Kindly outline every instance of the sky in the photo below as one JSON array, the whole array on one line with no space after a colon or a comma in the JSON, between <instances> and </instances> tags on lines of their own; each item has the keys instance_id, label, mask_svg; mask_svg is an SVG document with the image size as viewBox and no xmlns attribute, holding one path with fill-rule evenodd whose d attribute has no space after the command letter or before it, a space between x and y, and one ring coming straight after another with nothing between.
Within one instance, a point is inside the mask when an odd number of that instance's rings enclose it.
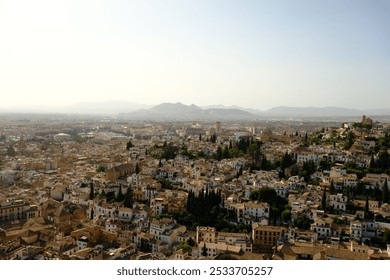
<instances>
[{"instance_id":1,"label":"sky","mask_svg":"<svg viewBox=\"0 0 390 280\"><path fill-rule=\"evenodd\" d=\"M325 1L295 0L254 1L246 0L182 0L108 1L0 0L0 107L69 105L81 102L120 100L144 104L158 104L164 102L177 102L202 106L219 104L264 110L277 106L309 106L320 107L333 106L361 109L390 108L390 0L329 0Z\"/></svg>"}]
</instances>

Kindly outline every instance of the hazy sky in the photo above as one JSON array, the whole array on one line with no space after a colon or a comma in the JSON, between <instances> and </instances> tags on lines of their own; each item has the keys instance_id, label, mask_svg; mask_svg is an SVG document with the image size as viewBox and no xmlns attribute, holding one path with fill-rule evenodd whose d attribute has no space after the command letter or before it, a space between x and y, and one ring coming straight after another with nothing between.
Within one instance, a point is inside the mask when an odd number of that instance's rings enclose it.
<instances>
[{"instance_id":1,"label":"hazy sky","mask_svg":"<svg viewBox=\"0 0 390 280\"><path fill-rule=\"evenodd\" d=\"M390 0L330 0L322 1L306 0L276 1L222 0L110 1L0 0L0 108L18 105L64 105L87 101L126 100L146 104L157 104L163 102L178 102L201 105L220 104L265 109L275 106L338 106L363 109L390 107Z\"/></svg>"}]
</instances>

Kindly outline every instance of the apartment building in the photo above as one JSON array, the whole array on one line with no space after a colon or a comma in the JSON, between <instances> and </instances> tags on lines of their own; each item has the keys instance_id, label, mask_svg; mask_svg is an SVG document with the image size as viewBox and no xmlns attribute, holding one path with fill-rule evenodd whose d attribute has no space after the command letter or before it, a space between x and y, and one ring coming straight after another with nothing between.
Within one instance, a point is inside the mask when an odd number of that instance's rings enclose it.
<instances>
[{"instance_id":1,"label":"apartment building","mask_svg":"<svg viewBox=\"0 0 390 280\"><path fill-rule=\"evenodd\" d=\"M286 228L282 227L274 226L266 226L254 223L252 226L252 232L253 250L258 252L269 253L273 252L278 243L279 240L283 240L286 232Z\"/></svg>"},{"instance_id":2,"label":"apartment building","mask_svg":"<svg viewBox=\"0 0 390 280\"><path fill-rule=\"evenodd\" d=\"M28 204L27 202L20 200L16 200L14 201L0 203L0 222L14 221L15 220L32 218L39 217L41 216L41 212L38 206Z\"/></svg>"}]
</instances>

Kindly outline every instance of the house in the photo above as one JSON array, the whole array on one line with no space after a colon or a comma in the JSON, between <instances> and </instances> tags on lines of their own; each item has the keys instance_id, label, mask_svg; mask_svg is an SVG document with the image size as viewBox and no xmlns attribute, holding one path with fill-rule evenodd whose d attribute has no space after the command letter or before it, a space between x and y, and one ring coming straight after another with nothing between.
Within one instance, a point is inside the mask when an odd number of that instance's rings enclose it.
<instances>
[{"instance_id":1,"label":"house","mask_svg":"<svg viewBox=\"0 0 390 280\"><path fill-rule=\"evenodd\" d=\"M281 182L275 182L270 184L269 187L274 189L279 196L286 197L288 196L289 191L293 189L292 185L287 182L279 181Z\"/></svg>"},{"instance_id":2,"label":"house","mask_svg":"<svg viewBox=\"0 0 390 280\"><path fill-rule=\"evenodd\" d=\"M284 244L277 248L277 252L273 255L272 259L277 260L369 260L369 255L373 252L369 251L361 251L355 250L354 252L348 244L339 243L337 244L325 244L314 242L295 242L291 244Z\"/></svg>"},{"instance_id":3,"label":"house","mask_svg":"<svg viewBox=\"0 0 390 280\"><path fill-rule=\"evenodd\" d=\"M178 243L179 237L183 235L186 231L186 230L185 226L179 226L175 220L167 218L164 218L160 220L154 219L150 224L150 228L149 232L158 240L165 244L172 245L176 243Z\"/></svg>"},{"instance_id":4,"label":"house","mask_svg":"<svg viewBox=\"0 0 390 280\"><path fill-rule=\"evenodd\" d=\"M215 228L213 227L207 227L197 226L196 231L196 243L199 244L200 242L211 243L216 243L217 239L217 232Z\"/></svg>"},{"instance_id":5,"label":"house","mask_svg":"<svg viewBox=\"0 0 390 280\"><path fill-rule=\"evenodd\" d=\"M120 207L118 210L118 217L119 219L128 220L132 220L133 216L134 209L132 208Z\"/></svg>"},{"instance_id":6,"label":"house","mask_svg":"<svg viewBox=\"0 0 390 280\"><path fill-rule=\"evenodd\" d=\"M317 243L309 242L293 242L295 243L283 244L280 246L278 246L276 252L272 257L273 260L313 260L315 255L319 253L321 251L321 247Z\"/></svg>"},{"instance_id":7,"label":"house","mask_svg":"<svg viewBox=\"0 0 390 280\"><path fill-rule=\"evenodd\" d=\"M381 190L383 190L384 182L387 181L389 185L389 176L386 174L376 174L368 173L362 178L362 182L366 189L370 189L368 188L374 189L377 187Z\"/></svg>"},{"instance_id":8,"label":"house","mask_svg":"<svg viewBox=\"0 0 390 280\"><path fill-rule=\"evenodd\" d=\"M80 250L84 249L88 247L89 240L88 237L84 236L80 237L77 241L77 245L79 251Z\"/></svg>"},{"instance_id":9,"label":"house","mask_svg":"<svg viewBox=\"0 0 390 280\"><path fill-rule=\"evenodd\" d=\"M346 174L341 177L343 180L343 185L346 187L356 187L358 182L358 179L356 174Z\"/></svg>"},{"instance_id":10,"label":"house","mask_svg":"<svg viewBox=\"0 0 390 280\"><path fill-rule=\"evenodd\" d=\"M181 213L186 211L188 193L186 192L174 190L167 190L159 193L151 199L151 208L154 215L159 215L163 213Z\"/></svg>"},{"instance_id":11,"label":"house","mask_svg":"<svg viewBox=\"0 0 390 280\"><path fill-rule=\"evenodd\" d=\"M272 226L266 226L254 223L252 225L252 233L253 251L258 252L269 253L274 251L274 247L278 245L278 242L282 242L285 238L286 228L282 227Z\"/></svg>"},{"instance_id":12,"label":"house","mask_svg":"<svg viewBox=\"0 0 390 280\"><path fill-rule=\"evenodd\" d=\"M211 243L203 242L203 241L198 244L198 250L193 252L193 253L198 259L203 257L212 258L213 258L221 254L225 254L225 253L238 255L243 253L242 249L239 247L225 244L221 243Z\"/></svg>"},{"instance_id":13,"label":"house","mask_svg":"<svg viewBox=\"0 0 390 280\"><path fill-rule=\"evenodd\" d=\"M106 171L105 178L107 181L111 181L119 179L121 177L127 176L132 174L135 173L136 169L137 162L133 161L132 162L115 166L111 168Z\"/></svg>"},{"instance_id":14,"label":"house","mask_svg":"<svg viewBox=\"0 0 390 280\"><path fill-rule=\"evenodd\" d=\"M350 237L354 239L359 241L364 242L367 240L370 240L370 238L376 236L377 228L378 230L378 225L376 222L368 220L358 221L360 220L354 220L350 222Z\"/></svg>"},{"instance_id":15,"label":"house","mask_svg":"<svg viewBox=\"0 0 390 280\"><path fill-rule=\"evenodd\" d=\"M143 252L147 252L154 253L158 252L162 242L161 241L156 239L154 235L150 233L140 232L139 232L135 238L135 242L137 246L137 248Z\"/></svg>"},{"instance_id":16,"label":"house","mask_svg":"<svg viewBox=\"0 0 390 280\"><path fill-rule=\"evenodd\" d=\"M303 150L295 153L297 163L302 164L310 161L314 163L314 164L318 164L322 157L321 156L321 155L315 152L310 151L306 150Z\"/></svg>"},{"instance_id":17,"label":"house","mask_svg":"<svg viewBox=\"0 0 390 280\"><path fill-rule=\"evenodd\" d=\"M22 219L26 219L27 217L26 213L30 208L30 204L22 200L14 200L16 201L12 201L0 203L0 222L12 221Z\"/></svg>"},{"instance_id":18,"label":"house","mask_svg":"<svg viewBox=\"0 0 390 280\"><path fill-rule=\"evenodd\" d=\"M218 232L217 241L218 244L223 244L235 246L240 248L244 252L252 252L252 247L251 236L250 234L240 233L222 232Z\"/></svg>"},{"instance_id":19,"label":"house","mask_svg":"<svg viewBox=\"0 0 390 280\"><path fill-rule=\"evenodd\" d=\"M110 218L111 217L115 217L113 216L117 213L118 207L117 205L109 203L107 203L103 200L102 200L93 205L94 215L96 217L102 216Z\"/></svg>"},{"instance_id":20,"label":"house","mask_svg":"<svg viewBox=\"0 0 390 280\"><path fill-rule=\"evenodd\" d=\"M348 201L348 197L345 196L341 193L337 193L339 194L329 195L329 203L333 210L337 213L346 212L347 203Z\"/></svg>"},{"instance_id":21,"label":"house","mask_svg":"<svg viewBox=\"0 0 390 280\"><path fill-rule=\"evenodd\" d=\"M39 255L40 255L44 252L44 248L43 247L35 246L27 246L21 248L15 252L14 251L13 258L11 259L18 260L32 260L37 259Z\"/></svg>"},{"instance_id":22,"label":"house","mask_svg":"<svg viewBox=\"0 0 390 280\"><path fill-rule=\"evenodd\" d=\"M252 202L244 202L246 203L239 204L235 204L234 208L236 212L237 218L237 222L239 223L243 223L249 225L253 223L254 222L261 222L264 224L268 224L269 217L269 213L270 209L268 204L266 203Z\"/></svg>"},{"instance_id":23,"label":"house","mask_svg":"<svg viewBox=\"0 0 390 280\"><path fill-rule=\"evenodd\" d=\"M310 229L311 230L315 233L317 233L317 239L329 239L332 235L331 224L332 226L332 220L329 218L318 218L316 219L315 219L313 224L311 224Z\"/></svg>"},{"instance_id":24,"label":"house","mask_svg":"<svg viewBox=\"0 0 390 280\"><path fill-rule=\"evenodd\" d=\"M193 259L189 257L188 252L183 251L183 249L182 249L175 251L175 255L174 260L190 260Z\"/></svg>"}]
</instances>

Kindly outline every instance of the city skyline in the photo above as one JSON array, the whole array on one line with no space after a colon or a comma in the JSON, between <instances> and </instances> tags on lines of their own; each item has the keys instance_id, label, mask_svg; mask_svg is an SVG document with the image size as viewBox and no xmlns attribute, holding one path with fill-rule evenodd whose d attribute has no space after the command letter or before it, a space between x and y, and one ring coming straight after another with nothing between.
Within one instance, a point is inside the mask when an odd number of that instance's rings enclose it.
<instances>
[{"instance_id":1,"label":"city skyline","mask_svg":"<svg viewBox=\"0 0 390 280\"><path fill-rule=\"evenodd\" d=\"M390 83L386 74L390 72L389 39L386 28L390 23L387 16L390 6L387 1L329 1L325 2L293 1L195 1L150 1L146 2L70 1L1 1L0 6L0 36L8 43L0 45L0 91L3 97L0 107L37 106L60 106L76 104L82 102L101 102L109 100L124 100L136 103L154 105L165 102L191 104L202 106L219 104L264 110L279 106L306 107L322 107L333 106L358 109L379 109L390 103Z\"/></svg>"}]
</instances>

